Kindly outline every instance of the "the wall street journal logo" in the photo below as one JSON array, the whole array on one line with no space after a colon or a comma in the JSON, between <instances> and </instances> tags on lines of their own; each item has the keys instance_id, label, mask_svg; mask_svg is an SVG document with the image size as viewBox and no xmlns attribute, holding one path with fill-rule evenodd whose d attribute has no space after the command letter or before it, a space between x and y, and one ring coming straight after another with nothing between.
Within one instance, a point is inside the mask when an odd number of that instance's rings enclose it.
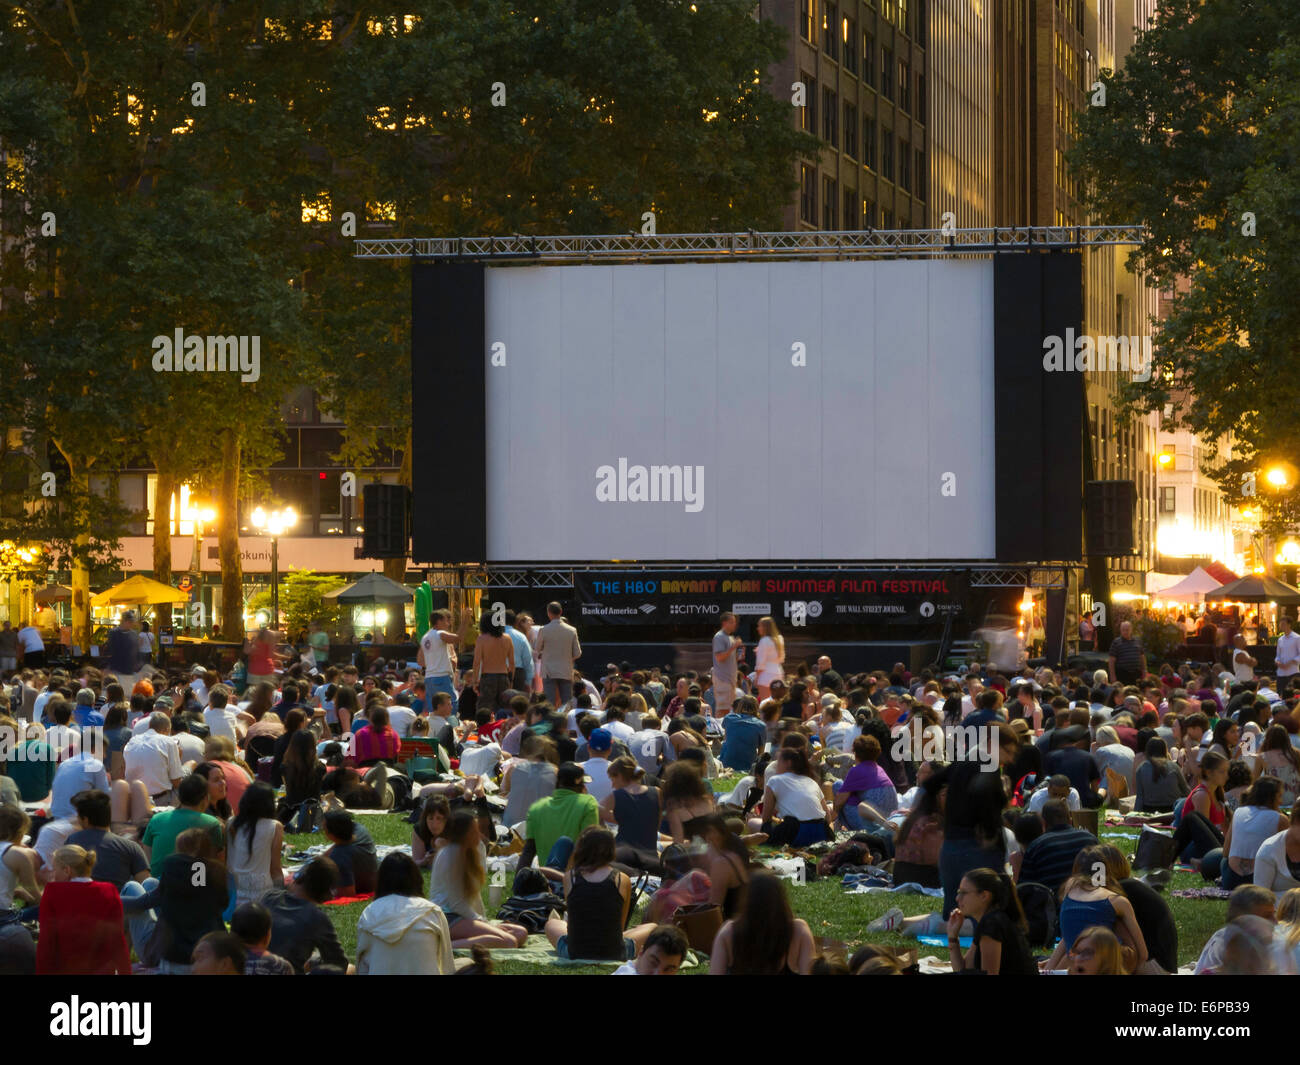
<instances>
[{"instance_id":1,"label":"the wall street journal logo","mask_svg":"<svg viewBox=\"0 0 1300 1065\"><path fill-rule=\"evenodd\" d=\"M691 466L671 465L629 465L626 456L617 459L617 466L603 465L596 469L596 499L603 503L682 503L686 512L695 513L702 510L704 503L704 467L700 465Z\"/></svg>"}]
</instances>

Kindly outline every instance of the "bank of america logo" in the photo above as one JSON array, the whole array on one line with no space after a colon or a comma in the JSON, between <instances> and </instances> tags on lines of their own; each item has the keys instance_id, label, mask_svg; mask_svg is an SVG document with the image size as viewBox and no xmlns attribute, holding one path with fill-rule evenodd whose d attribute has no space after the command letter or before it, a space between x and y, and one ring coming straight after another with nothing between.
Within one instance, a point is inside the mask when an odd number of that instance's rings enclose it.
<instances>
[{"instance_id":1,"label":"bank of america logo","mask_svg":"<svg viewBox=\"0 0 1300 1065\"><path fill-rule=\"evenodd\" d=\"M655 604L645 603L640 605L638 609L643 613L648 615L649 614L655 612L656 608Z\"/></svg>"}]
</instances>

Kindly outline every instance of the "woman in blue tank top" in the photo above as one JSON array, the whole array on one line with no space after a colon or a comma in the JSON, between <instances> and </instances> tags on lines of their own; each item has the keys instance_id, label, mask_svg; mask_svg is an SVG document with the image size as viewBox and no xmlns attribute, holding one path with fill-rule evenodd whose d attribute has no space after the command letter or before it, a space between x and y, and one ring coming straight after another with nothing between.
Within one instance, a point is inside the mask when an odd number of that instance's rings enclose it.
<instances>
[{"instance_id":1,"label":"woman in blue tank top","mask_svg":"<svg viewBox=\"0 0 1300 1065\"><path fill-rule=\"evenodd\" d=\"M1106 860L1106 848L1099 845L1084 848L1076 858L1071 875L1062 886L1059 919L1060 942L1044 968L1058 969L1070 947L1085 929L1097 927L1113 930L1123 944L1134 952L1133 970L1147 961L1147 949L1131 903L1125 895L1120 881Z\"/></svg>"}]
</instances>

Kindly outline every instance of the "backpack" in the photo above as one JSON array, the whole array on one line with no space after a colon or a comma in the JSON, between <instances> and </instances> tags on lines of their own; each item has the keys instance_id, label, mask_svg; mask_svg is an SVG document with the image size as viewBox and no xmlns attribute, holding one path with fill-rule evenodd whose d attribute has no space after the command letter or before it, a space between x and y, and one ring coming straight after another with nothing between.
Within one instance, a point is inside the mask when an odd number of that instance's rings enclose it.
<instances>
[{"instance_id":1,"label":"backpack","mask_svg":"<svg viewBox=\"0 0 1300 1065\"><path fill-rule=\"evenodd\" d=\"M1058 905L1056 894L1043 883L1027 881L1017 885L1016 891L1028 925L1026 939L1031 947L1053 947L1056 941L1058 932Z\"/></svg>"},{"instance_id":2,"label":"backpack","mask_svg":"<svg viewBox=\"0 0 1300 1065\"><path fill-rule=\"evenodd\" d=\"M1040 774L1031 771L1019 778L1014 787L1011 802L1012 807L1026 807L1032 793L1038 785Z\"/></svg>"},{"instance_id":3,"label":"backpack","mask_svg":"<svg viewBox=\"0 0 1300 1065\"><path fill-rule=\"evenodd\" d=\"M548 920L554 911L562 918L566 911L565 899L549 891L530 895L513 895L503 903L497 915L498 920L504 921L524 926L532 934L540 934L544 932Z\"/></svg>"}]
</instances>

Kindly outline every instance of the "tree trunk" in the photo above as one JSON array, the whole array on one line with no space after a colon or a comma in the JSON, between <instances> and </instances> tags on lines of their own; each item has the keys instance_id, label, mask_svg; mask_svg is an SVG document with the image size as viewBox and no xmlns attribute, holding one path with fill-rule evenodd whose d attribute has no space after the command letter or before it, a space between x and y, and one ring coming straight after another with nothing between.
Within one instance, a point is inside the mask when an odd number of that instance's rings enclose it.
<instances>
[{"instance_id":1,"label":"tree trunk","mask_svg":"<svg viewBox=\"0 0 1300 1065\"><path fill-rule=\"evenodd\" d=\"M154 510L153 555L154 578L164 584L170 584L172 579L172 569L170 515L170 501L176 486L175 474L158 466Z\"/></svg>"},{"instance_id":2,"label":"tree trunk","mask_svg":"<svg viewBox=\"0 0 1300 1065\"><path fill-rule=\"evenodd\" d=\"M71 603L72 643L80 648L82 654L88 655L91 642L90 597L90 575L85 553L89 543L89 530L80 533L76 538L70 569L72 596ZM89 489L87 476L69 461L70 475L73 487L73 499L86 500ZM88 523L85 512L78 515L78 527L85 529Z\"/></svg>"},{"instance_id":3,"label":"tree trunk","mask_svg":"<svg viewBox=\"0 0 1300 1065\"><path fill-rule=\"evenodd\" d=\"M224 640L241 642L244 636L243 611L242 567L239 542L238 492L240 481L241 443L237 433L228 432L223 439L223 461L218 508L219 547L222 585L222 610L221 627Z\"/></svg>"}]
</instances>

